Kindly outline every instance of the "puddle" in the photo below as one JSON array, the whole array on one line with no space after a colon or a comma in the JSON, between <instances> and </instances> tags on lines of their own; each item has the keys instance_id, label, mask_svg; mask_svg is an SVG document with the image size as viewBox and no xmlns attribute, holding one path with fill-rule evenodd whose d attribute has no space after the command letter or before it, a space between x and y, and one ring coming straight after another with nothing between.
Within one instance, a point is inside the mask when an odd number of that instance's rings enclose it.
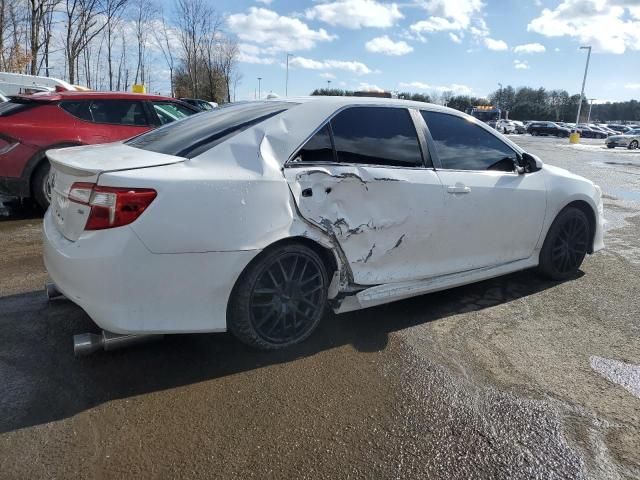
<instances>
[{"instance_id":1,"label":"puddle","mask_svg":"<svg viewBox=\"0 0 640 480\"><path fill-rule=\"evenodd\" d=\"M592 369L599 373L611 382L621 386L635 396L640 398L640 365L634 365L615 360L592 356L590 362Z\"/></svg>"},{"instance_id":2,"label":"puddle","mask_svg":"<svg viewBox=\"0 0 640 480\"><path fill-rule=\"evenodd\" d=\"M607 189L607 194L611 195L617 199L628 200L636 202L640 202L640 191L636 191L617 189Z\"/></svg>"}]
</instances>

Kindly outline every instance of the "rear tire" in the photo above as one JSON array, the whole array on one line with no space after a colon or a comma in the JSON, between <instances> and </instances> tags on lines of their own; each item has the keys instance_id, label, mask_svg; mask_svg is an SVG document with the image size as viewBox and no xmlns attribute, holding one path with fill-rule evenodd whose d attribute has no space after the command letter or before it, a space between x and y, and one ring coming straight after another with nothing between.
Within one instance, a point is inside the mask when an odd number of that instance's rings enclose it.
<instances>
[{"instance_id":1,"label":"rear tire","mask_svg":"<svg viewBox=\"0 0 640 480\"><path fill-rule=\"evenodd\" d=\"M615 145L612 144L608 144L607 147L608 148L610 149L615 148Z\"/></svg>"},{"instance_id":2,"label":"rear tire","mask_svg":"<svg viewBox=\"0 0 640 480\"><path fill-rule=\"evenodd\" d=\"M304 245L294 244L285 244L267 250L251 263L239 278L230 299L228 313L228 327L231 333L242 342L255 348L266 350L282 349L301 342L311 335L324 315L327 303L328 275L324 263L317 253Z\"/></svg>"},{"instance_id":3,"label":"rear tire","mask_svg":"<svg viewBox=\"0 0 640 480\"><path fill-rule=\"evenodd\" d=\"M584 212L576 207L565 207L558 215L552 224L547 234L540 253L538 271L543 275L554 280L565 280L575 275L582 263L587 252L591 234L589 222Z\"/></svg>"},{"instance_id":4,"label":"rear tire","mask_svg":"<svg viewBox=\"0 0 640 480\"><path fill-rule=\"evenodd\" d=\"M639 142L636 140L632 140L634 141L631 141L628 147L628 149L633 150L638 149L639 145Z\"/></svg>"},{"instance_id":5,"label":"rear tire","mask_svg":"<svg viewBox=\"0 0 640 480\"><path fill-rule=\"evenodd\" d=\"M45 212L49 207L51 195L50 189L48 181L49 177L50 167L49 161L45 158L38 166L32 176L31 187L32 196L36 202Z\"/></svg>"}]
</instances>

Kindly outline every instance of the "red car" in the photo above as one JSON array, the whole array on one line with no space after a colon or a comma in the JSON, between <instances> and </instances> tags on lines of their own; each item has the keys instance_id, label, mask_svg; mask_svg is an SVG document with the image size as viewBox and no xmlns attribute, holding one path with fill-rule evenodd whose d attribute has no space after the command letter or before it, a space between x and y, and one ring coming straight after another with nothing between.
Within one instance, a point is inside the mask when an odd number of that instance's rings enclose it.
<instances>
[{"instance_id":1,"label":"red car","mask_svg":"<svg viewBox=\"0 0 640 480\"><path fill-rule=\"evenodd\" d=\"M10 101L0 103L0 194L24 198L34 198L39 205L46 209L49 203L48 179L49 165L45 152L51 148L113 142L126 139L167 123L200 112L195 107L174 99L160 96L109 92L62 92L13 97Z\"/></svg>"}]
</instances>

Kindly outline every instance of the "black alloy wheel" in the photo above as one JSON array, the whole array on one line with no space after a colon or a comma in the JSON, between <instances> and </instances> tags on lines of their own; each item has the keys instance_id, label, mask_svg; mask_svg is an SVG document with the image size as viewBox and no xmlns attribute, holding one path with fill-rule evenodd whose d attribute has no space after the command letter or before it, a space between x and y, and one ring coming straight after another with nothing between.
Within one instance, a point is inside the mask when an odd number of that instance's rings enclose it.
<instances>
[{"instance_id":1,"label":"black alloy wheel","mask_svg":"<svg viewBox=\"0 0 640 480\"><path fill-rule=\"evenodd\" d=\"M308 337L317 326L324 314L327 302L328 275L322 259L312 250L304 245L292 245L277 247L256 261L241 278L232 302L229 321L229 328L240 340L252 346L263 349L276 349L299 343Z\"/></svg>"},{"instance_id":2,"label":"black alloy wheel","mask_svg":"<svg viewBox=\"0 0 640 480\"><path fill-rule=\"evenodd\" d=\"M539 270L547 276L555 280L563 280L571 277L578 271L588 251L591 231L588 219L583 211L574 207L567 207L557 216L550 228L540 254Z\"/></svg>"},{"instance_id":3,"label":"black alloy wheel","mask_svg":"<svg viewBox=\"0 0 640 480\"><path fill-rule=\"evenodd\" d=\"M632 140L629 145L628 147L631 151L632 150L638 149L639 145L639 142L636 140Z\"/></svg>"}]
</instances>

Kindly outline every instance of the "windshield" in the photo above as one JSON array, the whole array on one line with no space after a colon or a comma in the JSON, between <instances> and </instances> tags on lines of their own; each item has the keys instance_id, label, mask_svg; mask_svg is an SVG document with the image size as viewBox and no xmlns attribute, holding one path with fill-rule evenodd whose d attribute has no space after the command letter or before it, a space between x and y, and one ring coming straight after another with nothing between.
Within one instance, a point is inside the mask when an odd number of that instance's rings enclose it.
<instances>
[{"instance_id":1,"label":"windshield","mask_svg":"<svg viewBox=\"0 0 640 480\"><path fill-rule=\"evenodd\" d=\"M208 150L246 129L287 110L297 104L289 102L251 102L231 105L227 107L201 113L164 126L129 140L125 143L133 147L165 154L188 158L192 158Z\"/></svg>"}]
</instances>

